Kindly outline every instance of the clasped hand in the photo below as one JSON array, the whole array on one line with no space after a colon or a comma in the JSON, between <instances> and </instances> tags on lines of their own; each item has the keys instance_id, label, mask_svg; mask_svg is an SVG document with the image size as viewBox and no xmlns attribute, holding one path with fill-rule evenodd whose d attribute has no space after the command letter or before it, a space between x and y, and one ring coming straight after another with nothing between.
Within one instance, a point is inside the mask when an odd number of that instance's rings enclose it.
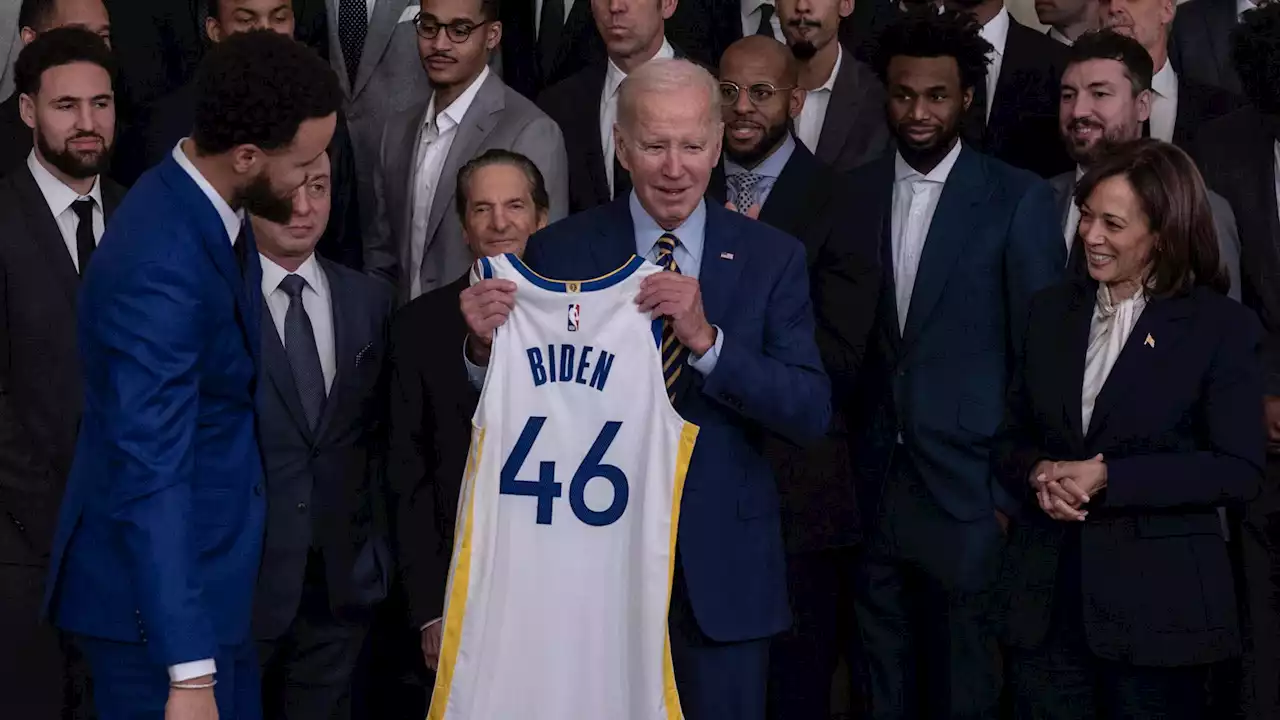
<instances>
[{"instance_id":1,"label":"clasped hand","mask_svg":"<svg viewBox=\"0 0 1280 720\"><path fill-rule=\"evenodd\" d=\"M1081 522L1087 517L1089 511L1082 509L1107 484L1107 468L1103 455L1099 454L1088 460L1080 461L1042 461L1035 466L1029 479L1030 484L1036 491L1039 506L1048 516L1056 520Z\"/></svg>"}]
</instances>

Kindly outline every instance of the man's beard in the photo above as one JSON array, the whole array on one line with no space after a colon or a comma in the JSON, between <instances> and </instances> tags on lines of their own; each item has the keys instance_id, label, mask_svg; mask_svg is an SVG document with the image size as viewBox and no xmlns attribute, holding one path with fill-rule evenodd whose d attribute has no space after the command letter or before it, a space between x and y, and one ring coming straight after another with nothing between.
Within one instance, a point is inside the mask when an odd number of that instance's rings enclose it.
<instances>
[{"instance_id":1,"label":"man's beard","mask_svg":"<svg viewBox=\"0 0 1280 720\"><path fill-rule=\"evenodd\" d=\"M789 127L787 123L770 128L765 128L765 132L759 143L744 151L739 152L732 150L728 144L725 145L726 155L735 163L746 168L752 168L770 154L773 149L778 146L789 131Z\"/></svg>"},{"instance_id":2,"label":"man's beard","mask_svg":"<svg viewBox=\"0 0 1280 720\"><path fill-rule=\"evenodd\" d=\"M805 40L796 43L791 46L791 52L796 59L803 62L810 60L816 56L819 48L812 42Z\"/></svg>"},{"instance_id":3,"label":"man's beard","mask_svg":"<svg viewBox=\"0 0 1280 720\"><path fill-rule=\"evenodd\" d=\"M1140 124L1135 126L1114 128L1106 128L1095 122L1077 120L1071 122L1068 127L1069 132L1074 130L1077 125L1088 125L1102 128L1102 136L1091 145L1082 147L1077 145L1068 138L1064 138L1064 144L1070 157L1079 165L1083 167L1088 167L1106 154L1117 145L1141 137Z\"/></svg>"},{"instance_id":4,"label":"man's beard","mask_svg":"<svg viewBox=\"0 0 1280 720\"><path fill-rule=\"evenodd\" d=\"M270 222L282 225L287 224L292 217L294 206L292 192L281 197L273 191L269 180L264 172L255 178L237 193L238 203L246 212Z\"/></svg>"},{"instance_id":5,"label":"man's beard","mask_svg":"<svg viewBox=\"0 0 1280 720\"><path fill-rule=\"evenodd\" d=\"M62 150L55 150L42 133L36 133L36 143L42 157L55 168L69 177L77 179L89 179L102 173L110 166L111 154L111 147L100 134L90 133L78 133L68 139ZM86 152L71 150L67 147L71 140L94 138L102 142L102 150Z\"/></svg>"},{"instance_id":6,"label":"man's beard","mask_svg":"<svg viewBox=\"0 0 1280 720\"><path fill-rule=\"evenodd\" d=\"M896 137L898 150L907 164L913 167L934 167L951 151L954 142L959 136L961 131L960 124L956 124L949 129L943 128L931 143L924 147L914 147L901 137Z\"/></svg>"}]
</instances>

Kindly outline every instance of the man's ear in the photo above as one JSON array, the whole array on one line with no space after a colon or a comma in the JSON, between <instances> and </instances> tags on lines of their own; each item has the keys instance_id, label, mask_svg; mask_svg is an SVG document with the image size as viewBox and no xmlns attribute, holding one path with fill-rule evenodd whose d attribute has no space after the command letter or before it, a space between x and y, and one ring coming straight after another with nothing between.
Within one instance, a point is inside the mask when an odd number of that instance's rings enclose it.
<instances>
[{"instance_id":1,"label":"man's ear","mask_svg":"<svg viewBox=\"0 0 1280 720\"><path fill-rule=\"evenodd\" d=\"M251 174L261 162L263 153L261 149L254 145L248 144L235 146L232 150L233 169L238 174Z\"/></svg>"},{"instance_id":2,"label":"man's ear","mask_svg":"<svg viewBox=\"0 0 1280 720\"><path fill-rule=\"evenodd\" d=\"M24 93L19 95L19 106L21 119L28 128L34 130L36 124L35 101L33 97Z\"/></svg>"}]
</instances>

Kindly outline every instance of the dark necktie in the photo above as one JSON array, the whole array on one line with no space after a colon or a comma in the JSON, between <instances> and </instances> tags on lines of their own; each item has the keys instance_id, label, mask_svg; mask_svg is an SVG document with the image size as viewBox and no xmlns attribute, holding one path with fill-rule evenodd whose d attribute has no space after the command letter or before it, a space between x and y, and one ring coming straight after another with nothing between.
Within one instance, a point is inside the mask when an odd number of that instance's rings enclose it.
<instances>
[{"instance_id":1,"label":"dark necktie","mask_svg":"<svg viewBox=\"0 0 1280 720\"><path fill-rule=\"evenodd\" d=\"M538 58L544 81L548 81L552 72L558 52L565 19L565 9L564 0L543 0L539 20L537 43Z\"/></svg>"},{"instance_id":2,"label":"dark necktie","mask_svg":"<svg viewBox=\"0 0 1280 720\"><path fill-rule=\"evenodd\" d=\"M775 11L773 5L769 4L762 4L759 9L760 10L761 20L758 26L755 34L771 37L775 37L772 26L771 21Z\"/></svg>"},{"instance_id":3,"label":"dark necktie","mask_svg":"<svg viewBox=\"0 0 1280 720\"><path fill-rule=\"evenodd\" d=\"M339 0L338 26L338 34L349 82L353 92L368 27L368 12L366 0Z\"/></svg>"},{"instance_id":4,"label":"dark necktie","mask_svg":"<svg viewBox=\"0 0 1280 720\"><path fill-rule=\"evenodd\" d=\"M689 357L689 350L676 338L673 321L669 318L663 318L662 344L660 348L665 382L670 401L674 403L676 396L676 384ZM671 233L664 233L657 242L658 254L656 263L666 271L680 273L673 251L680 243L679 239Z\"/></svg>"},{"instance_id":5,"label":"dark necktie","mask_svg":"<svg viewBox=\"0 0 1280 720\"><path fill-rule=\"evenodd\" d=\"M312 324L303 304L302 293L308 282L300 276L291 273L281 281L279 288L289 296L290 300L284 323L285 349L310 430L316 429L326 395L324 376Z\"/></svg>"},{"instance_id":6,"label":"dark necktie","mask_svg":"<svg viewBox=\"0 0 1280 720\"><path fill-rule=\"evenodd\" d=\"M72 209L77 217L76 240L77 258L80 276L84 276L87 270L90 259L96 247L95 235L93 225L93 209L95 204L93 199L84 199L72 202Z\"/></svg>"},{"instance_id":7,"label":"dark necktie","mask_svg":"<svg viewBox=\"0 0 1280 720\"><path fill-rule=\"evenodd\" d=\"M986 129L986 112L988 100L987 96L986 81L985 76L974 85L972 101L963 121L963 138L980 151L983 147Z\"/></svg>"},{"instance_id":8,"label":"dark necktie","mask_svg":"<svg viewBox=\"0 0 1280 720\"><path fill-rule=\"evenodd\" d=\"M248 245L244 223L242 223L239 233L233 245L233 251L237 264L240 275L243 277L246 270L248 256L247 245Z\"/></svg>"}]
</instances>

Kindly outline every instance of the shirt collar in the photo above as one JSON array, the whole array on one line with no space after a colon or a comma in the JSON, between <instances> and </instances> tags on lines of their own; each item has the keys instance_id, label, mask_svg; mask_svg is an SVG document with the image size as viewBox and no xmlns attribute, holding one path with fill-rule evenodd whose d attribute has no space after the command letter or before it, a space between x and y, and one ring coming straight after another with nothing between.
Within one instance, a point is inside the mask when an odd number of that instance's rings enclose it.
<instances>
[{"instance_id":1,"label":"shirt collar","mask_svg":"<svg viewBox=\"0 0 1280 720\"><path fill-rule=\"evenodd\" d=\"M768 178L777 179L791 157L795 149L795 141L789 131L785 137L783 142L776 150L753 169L747 169L737 164L725 157L725 174L729 177L740 174L749 173Z\"/></svg>"},{"instance_id":2,"label":"shirt collar","mask_svg":"<svg viewBox=\"0 0 1280 720\"><path fill-rule=\"evenodd\" d=\"M999 12L981 28L980 34L987 42L991 43L997 56L1003 56L1011 23L1011 19L1007 8L1002 6Z\"/></svg>"},{"instance_id":3,"label":"shirt collar","mask_svg":"<svg viewBox=\"0 0 1280 720\"><path fill-rule=\"evenodd\" d=\"M749 16L752 14L763 5L774 5L773 0L740 0L741 11L744 16Z\"/></svg>"},{"instance_id":4,"label":"shirt collar","mask_svg":"<svg viewBox=\"0 0 1280 720\"><path fill-rule=\"evenodd\" d=\"M321 269L313 252L301 265L297 270L291 273L266 256L260 254L262 273L262 291L264 296L268 296L279 288L280 283L290 274L295 274L303 278L312 290L319 293L321 288L322 277Z\"/></svg>"},{"instance_id":5,"label":"shirt collar","mask_svg":"<svg viewBox=\"0 0 1280 720\"><path fill-rule=\"evenodd\" d=\"M635 233L637 254L648 259L652 249L662 235L668 232L678 237L681 245L694 257L700 256L705 231L706 219L705 200L700 202L689 217L678 227L672 230L663 229L641 205L633 189L629 199L629 207Z\"/></svg>"},{"instance_id":6,"label":"shirt collar","mask_svg":"<svg viewBox=\"0 0 1280 720\"><path fill-rule=\"evenodd\" d=\"M899 152L895 154L895 180L899 182L907 180L921 180L941 184L945 184L959 156L963 143L958 141L953 148L934 169L927 174L922 176L919 172L906 163Z\"/></svg>"},{"instance_id":7,"label":"shirt collar","mask_svg":"<svg viewBox=\"0 0 1280 720\"><path fill-rule=\"evenodd\" d=\"M1236 5L1236 12L1237 20L1239 20L1244 13L1257 8L1257 5L1251 0L1237 0Z\"/></svg>"},{"instance_id":8,"label":"shirt collar","mask_svg":"<svg viewBox=\"0 0 1280 720\"><path fill-rule=\"evenodd\" d=\"M1166 58L1166 61L1161 69L1152 77L1152 88L1155 93L1163 98L1176 98L1178 93L1178 80L1177 75L1173 68L1171 63Z\"/></svg>"},{"instance_id":9,"label":"shirt collar","mask_svg":"<svg viewBox=\"0 0 1280 720\"><path fill-rule=\"evenodd\" d=\"M243 221L243 211L233 210L188 158L183 150L183 145L188 138L184 138L177 143L172 154L179 166L190 176L214 207L221 219L230 241L234 244L239 234Z\"/></svg>"},{"instance_id":10,"label":"shirt collar","mask_svg":"<svg viewBox=\"0 0 1280 720\"><path fill-rule=\"evenodd\" d=\"M58 217L69 208L75 202L83 197L89 197L93 199L99 210L103 210L103 206L99 179L95 177L92 187L87 196L82 196L53 175L38 159L34 148L28 156L27 165L33 176L54 217Z\"/></svg>"},{"instance_id":11,"label":"shirt collar","mask_svg":"<svg viewBox=\"0 0 1280 720\"><path fill-rule=\"evenodd\" d=\"M460 125L484 83L488 79L490 72L487 64L481 72L464 91L447 107L437 113L435 105L436 94L433 93L429 103L425 121L428 125L434 120L439 134Z\"/></svg>"},{"instance_id":12,"label":"shirt collar","mask_svg":"<svg viewBox=\"0 0 1280 720\"><path fill-rule=\"evenodd\" d=\"M1056 28L1050 28L1049 33L1049 37L1059 42L1068 46L1073 46L1075 42Z\"/></svg>"},{"instance_id":13,"label":"shirt collar","mask_svg":"<svg viewBox=\"0 0 1280 720\"><path fill-rule=\"evenodd\" d=\"M606 98L612 98L617 92L623 80L627 77L627 73L621 70L610 57L607 61L607 68L604 89ZM662 44L653 58L671 59L675 57L674 49L664 35Z\"/></svg>"},{"instance_id":14,"label":"shirt collar","mask_svg":"<svg viewBox=\"0 0 1280 720\"><path fill-rule=\"evenodd\" d=\"M831 72L823 84L813 90L807 91L811 93L824 91L832 93L841 66L844 53L843 48L838 45L837 57Z\"/></svg>"},{"instance_id":15,"label":"shirt collar","mask_svg":"<svg viewBox=\"0 0 1280 720\"><path fill-rule=\"evenodd\" d=\"M1075 177L1076 183L1083 177L1087 170L1081 165L1077 164L1075 172Z\"/></svg>"}]
</instances>

